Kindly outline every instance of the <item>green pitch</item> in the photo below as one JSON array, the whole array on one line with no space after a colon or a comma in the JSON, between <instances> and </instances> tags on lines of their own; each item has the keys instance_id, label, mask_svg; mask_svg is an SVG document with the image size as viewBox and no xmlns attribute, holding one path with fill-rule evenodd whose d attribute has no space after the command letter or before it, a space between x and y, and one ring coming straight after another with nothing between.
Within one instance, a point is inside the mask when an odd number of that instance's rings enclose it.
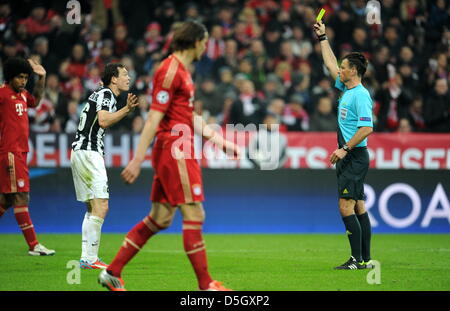
<instances>
[{"instance_id":1,"label":"green pitch","mask_svg":"<svg viewBox=\"0 0 450 311\"><path fill-rule=\"evenodd\" d=\"M209 234L204 236L207 246L210 270L212 277L223 282L226 286L236 290L278 291L319 290L450 290L450 235L400 235L376 234L373 238L373 258L381 263L381 285L371 285L367 283L367 275L370 270L346 271L334 271L333 267L346 261L349 256L347 236L343 235L307 234L299 235L224 235ZM75 273L66 267L70 260L79 260L80 248L80 235L70 234L41 234L38 239L48 247L56 249L56 255L52 257L32 257L27 255L27 248L22 236L18 234L1 234L0 239L2 270L0 274L0 290L41 290L88 291L105 290L97 284L98 270L80 270L80 284L68 284L67 279L68 274L73 277ZM159 234L151 239L143 249L126 267L123 274L127 290L166 290L175 291L196 290L196 279L182 246L182 236L177 234ZM124 234L102 234L100 256L108 263L112 260L123 240Z\"/></svg>"}]
</instances>

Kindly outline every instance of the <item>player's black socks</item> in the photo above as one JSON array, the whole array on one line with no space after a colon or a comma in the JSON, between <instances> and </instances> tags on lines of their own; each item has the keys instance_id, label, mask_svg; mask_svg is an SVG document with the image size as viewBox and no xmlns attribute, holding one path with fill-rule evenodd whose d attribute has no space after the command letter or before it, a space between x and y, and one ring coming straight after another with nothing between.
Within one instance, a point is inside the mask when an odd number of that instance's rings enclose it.
<instances>
[{"instance_id":1,"label":"player's black socks","mask_svg":"<svg viewBox=\"0 0 450 311\"><path fill-rule=\"evenodd\" d=\"M353 215L347 216L342 218L346 228L347 232L346 232L350 243L352 256L359 262L363 261L362 260L361 251L361 240L362 242L361 235L361 227L357 217L354 213Z\"/></svg>"},{"instance_id":2,"label":"player's black socks","mask_svg":"<svg viewBox=\"0 0 450 311\"><path fill-rule=\"evenodd\" d=\"M363 213L365 214L357 215L360 225L361 229L362 243L362 257L365 262L369 261L371 258L370 252L371 238L371 226L370 219L367 212Z\"/></svg>"}]
</instances>

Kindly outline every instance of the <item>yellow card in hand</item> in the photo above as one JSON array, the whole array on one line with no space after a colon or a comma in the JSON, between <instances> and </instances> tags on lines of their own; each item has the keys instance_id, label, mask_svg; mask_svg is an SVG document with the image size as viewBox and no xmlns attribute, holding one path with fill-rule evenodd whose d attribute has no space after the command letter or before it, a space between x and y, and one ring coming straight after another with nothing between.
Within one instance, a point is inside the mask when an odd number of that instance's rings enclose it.
<instances>
[{"instance_id":1,"label":"yellow card in hand","mask_svg":"<svg viewBox=\"0 0 450 311\"><path fill-rule=\"evenodd\" d=\"M316 21L318 22L322 20L322 18L324 15L326 11L326 9L325 11L322 7L321 9L317 17L316 16Z\"/></svg>"}]
</instances>

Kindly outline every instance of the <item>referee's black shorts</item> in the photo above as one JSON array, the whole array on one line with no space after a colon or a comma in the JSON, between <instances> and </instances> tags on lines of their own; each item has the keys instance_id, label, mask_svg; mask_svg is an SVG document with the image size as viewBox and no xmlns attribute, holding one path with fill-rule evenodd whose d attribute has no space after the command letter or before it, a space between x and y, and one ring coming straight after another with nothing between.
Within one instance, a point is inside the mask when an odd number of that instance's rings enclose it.
<instances>
[{"instance_id":1,"label":"referee's black shorts","mask_svg":"<svg viewBox=\"0 0 450 311\"><path fill-rule=\"evenodd\" d=\"M338 190L339 198L342 198L358 200L364 200L364 182L369 166L369 155L366 147L356 147L348 152L348 154L341 160L337 162L336 167L338 186Z\"/></svg>"}]
</instances>

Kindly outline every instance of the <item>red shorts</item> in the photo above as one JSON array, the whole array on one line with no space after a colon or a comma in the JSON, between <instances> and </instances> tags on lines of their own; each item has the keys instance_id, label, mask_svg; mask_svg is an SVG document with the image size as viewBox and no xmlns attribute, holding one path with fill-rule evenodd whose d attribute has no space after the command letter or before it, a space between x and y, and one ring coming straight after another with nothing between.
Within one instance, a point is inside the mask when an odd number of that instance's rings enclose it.
<instances>
[{"instance_id":1,"label":"red shorts","mask_svg":"<svg viewBox=\"0 0 450 311\"><path fill-rule=\"evenodd\" d=\"M8 193L29 192L29 173L27 163L27 153L23 152L17 153L8 152L6 153L0 153L0 193Z\"/></svg>"},{"instance_id":2,"label":"red shorts","mask_svg":"<svg viewBox=\"0 0 450 311\"><path fill-rule=\"evenodd\" d=\"M179 159L172 157L171 148L167 147L165 148L153 148L152 153L152 164L155 172L151 194L151 201L165 203L169 203L173 206L187 203L200 202L204 200L201 170L196 159L187 159L183 158Z\"/></svg>"}]
</instances>

